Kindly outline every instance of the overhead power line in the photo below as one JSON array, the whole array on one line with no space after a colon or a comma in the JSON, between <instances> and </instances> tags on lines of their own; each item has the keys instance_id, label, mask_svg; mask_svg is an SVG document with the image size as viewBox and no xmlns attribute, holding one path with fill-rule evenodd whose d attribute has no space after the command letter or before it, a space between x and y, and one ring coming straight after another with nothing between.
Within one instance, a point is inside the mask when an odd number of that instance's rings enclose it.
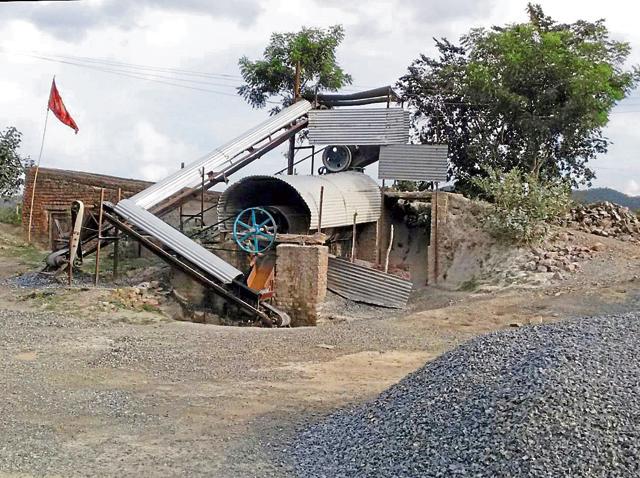
<instances>
[{"instance_id":1,"label":"overhead power line","mask_svg":"<svg viewBox=\"0 0 640 478\"><path fill-rule=\"evenodd\" d=\"M239 83L243 81L242 76L233 74L223 73L206 72L180 68L156 66L125 62L103 58L82 56L64 55L36 52L18 53L17 54L34 57L46 57L52 59L60 59L77 63L86 63L104 65L120 69L131 70L135 73L140 73L149 74L149 72L164 73L174 75L189 77L209 78L219 81L233 82L235 84L229 84L211 83L216 86L237 87ZM374 88L374 86L353 84L339 90L341 91L360 91L361 89ZM178 80L178 78L171 77L172 80Z\"/></svg>"},{"instance_id":2,"label":"overhead power line","mask_svg":"<svg viewBox=\"0 0 640 478\"><path fill-rule=\"evenodd\" d=\"M162 75L141 70L133 70L110 67L100 65L68 60L60 59L43 55L28 54L24 54L24 56L37 59L64 64L97 70L106 72L117 73L134 74L139 76L144 75L145 77L172 81L176 81L211 86L231 88L236 88L236 85L232 85L197 79L182 78L178 77Z\"/></svg>"},{"instance_id":3,"label":"overhead power line","mask_svg":"<svg viewBox=\"0 0 640 478\"><path fill-rule=\"evenodd\" d=\"M183 76L187 76L207 78L230 81L242 81L242 76L224 73L205 72L169 67L165 67L146 65L99 58L95 58L83 56L71 56L51 54L46 54L34 52L30 54L58 58L75 61L102 64L124 68L146 71L151 71L169 73Z\"/></svg>"},{"instance_id":4,"label":"overhead power line","mask_svg":"<svg viewBox=\"0 0 640 478\"><path fill-rule=\"evenodd\" d=\"M163 77L157 78L148 74L144 75L120 70L76 63L65 60L60 60L34 55L27 55L27 56L45 61L58 63L95 70L111 74L153 82L171 86L200 91L216 94L240 98L238 95L232 93L205 88L182 84L172 82L179 79ZM165 81L165 79L169 79L172 81Z\"/></svg>"}]
</instances>

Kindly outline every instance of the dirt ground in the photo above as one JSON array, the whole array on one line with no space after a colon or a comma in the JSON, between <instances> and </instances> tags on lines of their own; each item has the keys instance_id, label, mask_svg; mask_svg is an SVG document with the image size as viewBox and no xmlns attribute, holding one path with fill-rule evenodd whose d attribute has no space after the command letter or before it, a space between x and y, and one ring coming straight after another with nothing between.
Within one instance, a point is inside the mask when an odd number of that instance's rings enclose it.
<instances>
[{"instance_id":1,"label":"dirt ground","mask_svg":"<svg viewBox=\"0 0 640 478\"><path fill-rule=\"evenodd\" d=\"M609 239L596 238L607 246L568 280L541 288L509 289L487 293L452 291L431 287L416 292L408 311L386 311L371 318L329 320L314 328L274 329L218 326L175 321L150 310L101 310L90 307L111 295L109 288L59 288L48 295L8 285L0 288L0 415L0 476L192 476L239 477L290 476L285 451L297 428L335 409L369 399L427 361L474 336L503 328L581 316L637 310L640 294L640 253L638 246ZM3 226L0 236L0 277L5 279L35 268L41 255L14 238L15 231ZM584 241L597 239L583 234Z\"/></svg>"}]
</instances>

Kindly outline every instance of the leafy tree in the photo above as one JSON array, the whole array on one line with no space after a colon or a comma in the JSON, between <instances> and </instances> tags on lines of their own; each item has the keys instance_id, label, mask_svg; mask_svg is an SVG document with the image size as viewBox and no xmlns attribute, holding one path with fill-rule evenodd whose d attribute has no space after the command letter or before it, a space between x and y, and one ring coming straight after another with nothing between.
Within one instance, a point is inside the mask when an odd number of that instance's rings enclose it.
<instances>
[{"instance_id":1,"label":"leafy tree","mask_svg":"<svg viewBox=\"0 0 640 478\"><path fill-rule=\"evenodd\" d=\"M336 91L342 87L352 83L352 79L338 64L336 58L336 50L344 38L344 30L339 24L325 30L321 29L303 27L301 31L293 33L274 33L264 51L263 59L252 61L245 56L239 59L240 71L245 83L236 90L253 108L263 108L271 97L279 97L282 106L289 106L299 96L311 98L319 91ZM279 112L280 106L272 108L272 113Z\"/></svg>"},{"instance_id":2,"label":"leafy tree","mask_svg":"<svg viewBox=\"0 0 640 478\"><path fill-rule=\"evenodd\" d=\"M21 142L22 134L14 127L9 127L0 133L0 197L8 198L16 194L21 186L24 184L24 173L25 167L29 161L28 158L21 158L17 152Z\"/></svg>"},{"instance_id":3,"label":"leafy tree","mask_svg":"<svg viewBox=\"0 0 640 478\"><path fill-rule=\"evenodd\" d=\"M489 29L473 29L456 45L444 39L434 41L439 55L433 59L423 54L413 62L398 84L412 110L414 131L420 142L445 142L449 144L451 165L450 174L462 190L474 188L470 178L484 173L486 167L507 171L518 168L541 179L566 178L574 185L589 184L595 175L586 163L605 151L610 143L603 133L611 108L631 91L640 78L638 68L625 70L624 64L631 50L628 43L611 40L603 20L588 22L580 20L570 24L558 23L544 14L540 6L528 4L529 22Z\"/></svg>"}]
</instances>

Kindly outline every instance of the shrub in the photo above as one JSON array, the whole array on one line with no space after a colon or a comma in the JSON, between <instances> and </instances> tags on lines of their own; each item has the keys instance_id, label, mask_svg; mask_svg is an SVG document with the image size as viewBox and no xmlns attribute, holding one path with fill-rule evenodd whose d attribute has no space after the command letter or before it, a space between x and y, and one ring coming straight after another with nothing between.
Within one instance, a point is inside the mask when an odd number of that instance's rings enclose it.
<instances>
[{"instance_id":1,"label":"shrub","mask_svg":"<svg viewBox=\"0 0 640 478\"><path fill-rule=\"evenodd\" d=\"M9 206L0 206L0 223L8 224L17 225L21 224L22 220L20 211L19 207Z\"/></svg>"},{"instance_id":2,"label":"shrub","mask_svg":"<svg viewBox=\"0 0 640 478\"><path fill-rule=\"evenodd\" d=\"M567 183L559 180L553 181L541 181L533 173L524 173L517 168L505 173L492 169L487 171L487 177L475 177L472 182L492 204L481 220L485 228L492 236L504 241L525 244L536 242L544 238L548 234L549 223L567 211L571 203L570 188Z\"/></svg>"}]
</instances>

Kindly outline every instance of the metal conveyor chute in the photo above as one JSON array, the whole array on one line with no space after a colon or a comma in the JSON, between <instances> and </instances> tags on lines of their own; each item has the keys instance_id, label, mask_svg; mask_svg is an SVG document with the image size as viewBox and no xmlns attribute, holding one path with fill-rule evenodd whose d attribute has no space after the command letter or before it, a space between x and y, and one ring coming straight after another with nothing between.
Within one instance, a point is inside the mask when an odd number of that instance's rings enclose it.
<instances>
[{"instance_id":1,"label":"metal conveyor chute","mask_svg":"<svg viewBox=\"0 0 640 478\"><path fill-rule=\"evenodd\" d=\"M204 271L210 274L223 283L230 284L233 280L242 276L242 272L186 236L159 218L137 205L131 199L123 199L115 206L114 211L121 217L159 241L164 245Z\"/></svg>"}]
</instances>

